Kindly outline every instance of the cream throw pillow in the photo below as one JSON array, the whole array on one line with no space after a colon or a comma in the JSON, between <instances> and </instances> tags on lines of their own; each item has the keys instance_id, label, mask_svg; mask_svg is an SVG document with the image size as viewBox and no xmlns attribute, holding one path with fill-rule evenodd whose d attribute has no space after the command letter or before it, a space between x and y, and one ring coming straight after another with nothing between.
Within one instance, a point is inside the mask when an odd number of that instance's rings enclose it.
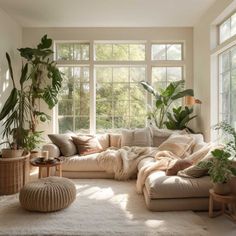
<instances>
[{"instance_id":1,"label":"cream throw pillow","mask_svg":"<svg viewBox=\"0 0 236 236\"><path fill-rule=\"evenodd\" d=\"M126 146L134 146L147 147L151 147L152 145L152 137L151 132L149 127L147 127L147 128L131 130L125 130L127 129L122 130L121 145L121 147Z\"/></svg>"},{"instance_id":2,"label":"cream throw pillow","mask_svg":"<svg viewBox=\"0 0 236 236\"><path fill-rule=\"evenodd\" d=\"M194 144L194 138L187 134L185 135L176 134L172 134L168 139L159 146L158 150L163 151L169 151L181 158L185 158L189 153L188 151L192 149L191 148Z\"/></svg>"}]
</instances>

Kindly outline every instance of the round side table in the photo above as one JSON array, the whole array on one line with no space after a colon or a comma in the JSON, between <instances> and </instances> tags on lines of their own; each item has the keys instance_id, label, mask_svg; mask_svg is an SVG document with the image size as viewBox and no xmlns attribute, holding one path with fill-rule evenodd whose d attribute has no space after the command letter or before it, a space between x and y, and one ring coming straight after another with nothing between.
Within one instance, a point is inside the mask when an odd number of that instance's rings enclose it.
<instances>
[{"instance_id":1,"label":"round side table","mask_svg":"<svg viewBox=\"0 0 236 236\"><path fill-rule=\"evenodd\" d=\"M54 167L58 168L59 172L59 177L62 177L62 166L63 160L57 159L53 159L56 161L52 163L48 162L41 162L40 164L39 159L40 158L35 158L30 161L30 164L33 166L39 167L39 171L38 176L39 179L42 178L42 169L45 168L47 169L46 176L47 177L51 176L50 175L50 171L52 167Z\"/></svg>"},{"instance_id":2,"label":"round side table","mask_svg":"<svg viewBox=\"0 0 236 236\"><path fill-rule=\"evenodd\" d=\"M209 217L213 218L214 217L224 214L225 215L231 220L236 223L236 195L231 194L225 195L220 195L215 193L213 189L210 189L209 192L210 196L209 197ZM217 202L219 202L221 205L221 210L215 213L213 212L214 206L214 201Z\"/></svg>"}]
</instances>

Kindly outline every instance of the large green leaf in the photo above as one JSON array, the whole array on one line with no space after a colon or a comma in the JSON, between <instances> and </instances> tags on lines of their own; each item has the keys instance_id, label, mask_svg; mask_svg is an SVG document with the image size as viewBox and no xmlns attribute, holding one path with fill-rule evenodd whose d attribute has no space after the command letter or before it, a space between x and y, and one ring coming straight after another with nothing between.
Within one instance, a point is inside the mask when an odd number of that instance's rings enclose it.
<instances>
[{"instance_id":1,"label":"large green leaf","mask_svg":"<svg viewBox=\"0 0 236 236\"><path fill-rule=\"evenodd\" d=\"M147 82L145 81L141 81L140 83L144 88L145 90L152 94L156 97L159 97L158 93L157 93L153 87Z\"/></svg>"},{"instance_id":2,"label":"large green leaf","mask_svg":"<svg viewBox=\"0 0 236 236\"><path fill-rule=\"evenodd\" d=\"M8 61L8 66L11 78L13 83L13 87L15 88L16 87L15 84L13 73L13 71L10 57L8 53L6 53L7 63Z\"/></svg>"},{"instance_id":3,"label":"large green leaf","mask_svg":"<svg viewBox=\"0 0 236 236\"><path fill-rule=\"evenodd\" d=\"M41 42L42 43L38 44L37 48L40 49L46 49L51 47L52 43L52 39L48 38L47 39L47 35L45 35L41 38Z\"/></svg>"},{"instance_id":4,"label":"large green leaf","mask_svg":"<svg viewBox=\"0 0 236 236\"><path fill-rule=\"evenodd\" d=\"M26 81L28 77L27 78L28 72L28 64L27 62L24 66L22 65L21 73L20 82L20 83L22 87L25 81Z\"/></svg>"},{"instance_id":5,"label":"large green leaf","mask_svg":"<svg viewBox=\"0 0 236 236\"><path fill-rule=\"evenodd\" d=\"M0 120L3 120L8 114L9 116L10 111L14 109L16 104L17 104L18 98L17 99L18 95L17 97L18 92L16 88L13 88L11 92L2 109L0 113Z\"/></svg>"},{"instance_id":6,"label":"large green leaf","mask_svg":"<svg viewBox=\"0 0 236 236\"><path fill-rule=\"evenodd\" d=\"M180 98L182 98L186 96L194 96L194 93L192 89L187 89L183 91L182 91L171 97L171 100L176 100Z\"/></svg>"}]
</instances>

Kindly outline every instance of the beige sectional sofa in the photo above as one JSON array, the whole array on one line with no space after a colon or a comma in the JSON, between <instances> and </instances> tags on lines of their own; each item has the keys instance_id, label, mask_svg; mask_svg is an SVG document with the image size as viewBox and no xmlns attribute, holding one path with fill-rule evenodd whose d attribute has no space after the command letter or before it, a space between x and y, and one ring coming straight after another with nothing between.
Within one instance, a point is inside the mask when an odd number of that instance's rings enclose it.
<instances>
[{"instance_id":1,"label":"beige sectional sofa","mask_svg":"<svg viewBox=\"0 0 236 236\"><path fill-rule=\"evenodd\" d=\"M147 207L153 211L165 211L188 210L208 210L208 200L209 190L212 186L209 177L205 176L200 178L186 178L178 176L166 176L165 171L155 171L147 177L143 191ZM114 175L106 172L98 163L96 159L99 153L97 153L84 156L74 155L66 158L62 165L62 172L64 177L73 178L114 178ZM104 150L110 147L120 148L122 142L120 134L106 134L102 135L98 135L98 139ZM155 131L153 134L152 146L157 146L169 137L172 132L168 131L162 132ZM61 154L59 148L54 144L50 143L43 146L43 150L48 150L51 157L59 157ZM193 151L196 150L205 145L202 135L200 134L195 135L197 141ZM139 162L138 170L151 162L156 161L152 158L146 158Z\"/></svg>"}]
</instances>

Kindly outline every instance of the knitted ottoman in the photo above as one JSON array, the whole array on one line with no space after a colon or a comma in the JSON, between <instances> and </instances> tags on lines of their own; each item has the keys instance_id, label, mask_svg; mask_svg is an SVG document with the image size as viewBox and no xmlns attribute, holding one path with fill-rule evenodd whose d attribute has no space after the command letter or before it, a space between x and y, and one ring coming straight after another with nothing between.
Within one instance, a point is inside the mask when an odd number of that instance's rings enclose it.
<instances>
[{"instance_id":1,"label":"knitted ottoman","mask_svg":"<svg viewBox=\"0 0 236 236\"><path fill-rule=\"evenodd\" d=\"M67 207L75 200L76 196L76 190L75 186L72 181L66 178L58 177L47 177L27 184L21 189L19 197L20 202L22 207L29 211L50 212L57 211L63 209Z\"/></svg>"}]
</instances>

